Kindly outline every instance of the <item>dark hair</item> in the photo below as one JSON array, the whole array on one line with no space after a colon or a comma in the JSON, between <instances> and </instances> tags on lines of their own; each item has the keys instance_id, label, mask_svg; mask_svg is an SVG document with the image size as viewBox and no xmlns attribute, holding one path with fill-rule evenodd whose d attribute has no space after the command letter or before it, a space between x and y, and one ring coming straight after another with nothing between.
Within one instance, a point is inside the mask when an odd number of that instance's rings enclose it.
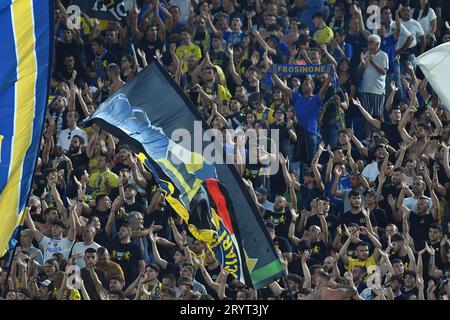
<instances>
[{"instance_id":1,"label":"dark hair","mask_svg":"<svg viewBox=\"0 0 450 320\"><path fill-rule=\"evenodd\" d=\"M79 135L75 135L71 138L74 139L72 138L77 138L79 139L81 144L84 145L85 141L84 138ZM83 173L84 175L84 172Z\"/></svg>"},{"instance_id":2,"label":"dark hair","mask_svg":"<svg viewBox=\"0 0 450 320\"><path fill-rule=\"evenodd\" d=\"M97 251L93 248L88 248L85 250L85 254L91 253L95 253L96 255Z\"/></svg>"},{"instance_id":3,"label":"dark hair","mask_svg":"<svg viewBox=\"0 0 450 320\"><path fill-rule=\"evenodd\" d=\"M328 280L328 281L332 279L331 278L330 275L326 272L322 270L320 270L316 272L316 277L319 276Z\"/></svg>"},{"instance_id":4,"label":"dark hair","mask_svg":"<svg viewBox=\"0 0 450 320\"><path fill-rule=\"evenodd\" d=\"M327 18L325 14L323 12L319 11L319 12L314 13L312 17L312 19L319 18L325 21L327 20Z\"/></svg>"},{"instance_id":5,"label":"dark hair","mask_svg":"<svg viewBox=\"0 0 450 320\"><path fill-rule=\"evenodd\" d=\"M416 4L415 9L413 15L413 19L418 20L420 11L421 9L420 2L419 0ZM427 17L430 7L430 2L429 0L426 4L422 14L422 17Z\"/></svg>"},{"instance_id":6,"label":"dark hair","mask_svg":"<svg viewBox=\"0 0 450 320\"><path fill-rule=\"evenodd\" d=\"M391 262L392 266L394 264L399 263L403 265L403 261L399 259L393 259Z\"/></svg>"},{"instance_id":7,"label":"dark hair","mask_svg":"<svg viewBox=\"0 0 450 320\"><path fill-rule=\"evenodd\" d=\"M124 300L126 298L124 292L120 290L113 290L109 292L109 295L118 295L118 296L120 300Z\"/></svg>"},{"instance_id":8,"label":"dark hair","mask_svg":"<svg viewBox=\"0 0 450 320\"><path fill-rule=\"evenodd\" d=\"M176 279L174 275L169 273L170 274L166 274L162 276L162 279L167 278L171 279L174 283L176 283Z\"/></svg>"},{"instance_id":9,"label":"dark hair","mask_svg":"<svg viewBox=\"0 0 450 320\"><path fill-rule=\"evenodd\" d=\"M404 285L404 280L403 276L399 275L393 275L391 279L391 284L394 281L398 281L403 287Z\"/></svg>"},{"instance_id":10,"label":"dark hair","mask_svg":"<svg viewBox=\"0 0 450 320\"><path fill-rule=\"evenodd\" d=\"M157 273L161 272L160 271L160 267L156 264L154 263L151 263L146 266L147 267L148 267L152 269Z\"/></svg>"},{"instance_id":11,"label":"dark hair","mask_svg":"<svg viewBox=\"0 0 450 320\"><path fill-rule=\"evenodd\" d=\"M95 201L95 205L97 206L99 202L103 197L107 197L109 195L105 194L100 194L96 196Z\"/></svg>"},{"instance_id":12,"label":"dark hair","mask_svg":"<svg viewBox=\"0 0 450 320\"><path fill-rule=\"evenodd\" d=\"M388 21L382 20L381 22L381 26L384 26L387 30L388 32L390 29L390 23Z\"/></svg>"},{"instance_id":13,"label":"dark hair","mask_svg":"<svg viewBox=\"0 0 450 320\"><path fill-rule=\"evenodd\" d=\"M430 225L429 228L429 229L433 229L437 230L441 233L443 232L443 228L441 224L437 223L434 223Z\"/></svg>"},{"instance_id":14,"label":"dark hair","mask_svg":"<svg viewBox=\"0 0 450 320\"><path fill-rule=\"evenodd\" d=\"M104 46L104 39L101 37L95 37L92 41L92 43L95 43L99 45L100 46Z\"/></svg>"},{"instance_id":15,"label":"dark hair","mask_svg":"<svg viewBox=\"0 0 450 320\"><path fill-rule=\"evenodd\" d=\"M109 280L109 281L114 280L115 280L121 283L122 284L126 283L125 282L125 281L121 276L117 275L114 275L110 277Z\"/></svg>"},{"instance_id":16,"label":"dark hair","mask_svg":"<svg viewBox=\"0 0 450 320\"><path fill-rule=\"evenodd\" d=\"M348 198L355 197L359 197L361 196L360 193L354 190L351 190L348 195Z\"/></svg>"},{"instance_id":17,"label":"dark hair","mask_svg":"<svg viewBox=\"0 0 450 320\"><path fill-rule=\"evenodd\" d=\"M192 37L192 33L190 29L186 27L185 27L181 29L179 33L181 34L183 32L190 34Z\"/></svg>"},{"instance_id":18,"label":"dark hair","mask_svg":"<svg viewBox=\"0 0 450 320\"><path fill-rule=\"evenodd\" d=\"M300 276L296 274L288 274L287 276L287 280L290 280L300 285L302 282L302 280Z\"/></svg>"},{"instance_id":19,"label":"dark hair","mask_svg":"<svg viewBox=\"0 0 450 320\"><path fill-rule=\"evenodd\" d=\"M394 234L391 238L391 242L405 241L403 240L405 240L403 236L402 235L397 233L398 234Z\"/></svg>"},{"instance_id":20,"label":"dark hair","mask_svg":"<svg viewBox=\"0 0 450 320\"><path fill-rule=\"evenodd\" d=\"M361 241L357 243L355 248L362 247L369 247L369 244L368 243L364 241Z\"/></svg>"}]
</instances>

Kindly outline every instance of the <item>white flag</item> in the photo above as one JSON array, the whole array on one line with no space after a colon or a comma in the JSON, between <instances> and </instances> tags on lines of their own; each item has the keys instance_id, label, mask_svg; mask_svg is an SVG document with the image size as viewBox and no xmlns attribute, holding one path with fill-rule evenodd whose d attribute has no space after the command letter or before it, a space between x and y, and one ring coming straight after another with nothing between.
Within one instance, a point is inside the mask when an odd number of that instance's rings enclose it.
<instances>
[{"instance_id":1,"label":"white flag","mask_svg":"<svg viewBox=\"0 0 450 320\"><path fill-rule=\"evenodd\" d=\"M417 58L416 59L417 64L421 69L426 78L440 99L442 104L450 111L450 85L449 81L450 69L450 42L447 42L432 49L426 52Z\"/></svg>"}]
</instances>

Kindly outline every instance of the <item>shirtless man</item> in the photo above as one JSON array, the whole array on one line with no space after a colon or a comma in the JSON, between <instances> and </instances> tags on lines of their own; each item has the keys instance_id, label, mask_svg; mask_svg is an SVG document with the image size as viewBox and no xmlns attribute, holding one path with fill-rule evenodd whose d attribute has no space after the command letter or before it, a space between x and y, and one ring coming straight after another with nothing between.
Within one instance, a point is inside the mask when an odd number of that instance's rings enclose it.
<instances>
[{"instance_id":1,"label":"shirtless man","mask_svg":"<svg viewBox=\"0 0 450 320\"><path fill-rule=\"evenodd\" d=\"M347 300L354 299L361 300L356 289L352 286L348 285L340 285L335 283L331 281L331 276L324 271L321 270L316 272L315 280L316 284L316 291L310 294L306 298L306 300Z\"/></svg>"},{"instance_id":2,"label":"shirtless man","mask_svg":"<svg viewBox=\"0 0 450 320\"><path fill-rule=\"evenodd\" d=\"M422 156L433 159L437 150L439 144L439 140L430 140L431 133L430 128L426 125L422 124L418 124L416 128L417 128L412 137L405 129L406 124L412 113L416 112L417 108L411 107L406 110L406 111L399 124L398 129L404 142L408 145L412 145L408 149L411 160L415 160L418 162L422 160ZM442 129L442 124L439 118L435 117L435 113L430 108L431 112L428 111L436 127L435 131L438 135Z\"/></svg>"}]
</instances>

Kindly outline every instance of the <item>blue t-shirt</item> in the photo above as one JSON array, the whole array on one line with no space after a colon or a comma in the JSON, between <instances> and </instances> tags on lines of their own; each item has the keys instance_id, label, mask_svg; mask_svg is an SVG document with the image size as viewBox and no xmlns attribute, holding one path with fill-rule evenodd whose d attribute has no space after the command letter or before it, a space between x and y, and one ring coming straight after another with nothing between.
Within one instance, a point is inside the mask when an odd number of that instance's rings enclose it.
<instances>
[{"instance_id":1,"label":"blue t-shirt","mask_svg":"<svg viewBox=\"0 0 450 320\"><path fill-rule=\"evenodd\" d=\"M293 96L293 100L296 114L297 118L300 122L307 132L318 133L318 118L320 111L322 103L318 95L306 97L294 91Z\"/></svg>"},{"instance_id":2,"label":"blue t-shirt","mask_svg":"<svg viewBox=\"0 0 450 320\"><path fill-rule=\"evenodd\" d=\"M348 43L344 43L344 44L342 48L347 58L351 59L353 51L352 45ZM333 54L333 56L338 63L340 61L342 57L339 51L337 50L335 50Z\"/></svg>"},{"instance_id":3,"label":"blue t-shirt","mask_svg":"<svg viewBox=\"0 0 450 320\"><path fill-rule=\"evenodd\" d=\"M231 45L239 44L241 43L243 39L245 34L241 31L237 32L234 32L230 30L228 30L224 32L224 36L223 37L226 42L226 45L233 44Z\"/></svg>"},{"instance_id":4,"label":"blue t-shirt","mask_svg":"<svg viewBox=\"0 0 450 320\"><path fill-rule=\"evenodd\" d=\"M396 55L395 53L395 49L397 42L397 41L392 34L383 38L382 37L380 49L383 51L388 55L389 61L389 70L393 70Z\"/></svg>"},{"instance_id":5,"label":"blue t-shirt","mask_svg":"<svg viewBox=\"0 0 450 320\"><path fill-rule=\"evenodd\" d=\"M306 0L305 2L308 6L308 7L302 10L299 16L301 22L307 24L310 30L310 34L313 34L316 30L313 23L312 18L313 15L318 12L322 11L324 3L324 0Z\"/></svg>"}]
</instances>

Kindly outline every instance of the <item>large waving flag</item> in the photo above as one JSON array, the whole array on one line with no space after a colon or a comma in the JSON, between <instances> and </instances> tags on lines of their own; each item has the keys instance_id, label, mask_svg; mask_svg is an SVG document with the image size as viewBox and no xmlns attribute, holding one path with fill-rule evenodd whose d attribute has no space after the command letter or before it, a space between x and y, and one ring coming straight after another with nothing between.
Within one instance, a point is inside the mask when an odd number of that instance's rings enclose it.
<instances>
[{"instance_id":1,"label":"large waving flag","mask_svg":"<svg viewBox=\"0 0 450 320\"><path fill-rule=\"evenodd\" d=\"M0 65L0 257L8 248L8 242L22 220L22 216L30 193L32 180L40 144L45 114L50 75L52 46L53 40L53 0L0 0Z\"/></svg>"},{"instance_id":2,"label":"large waving flag","mask_svg":"<svg viewBox=\"0 0 450 320\"><path fill-rule=\"evenodd\" d=\"M448 82L448 77L450 73L450 42L447 42L436 47L428 51L416 58L416 62L432 87L441 100L441 102L450 113L450 92Z\"/></svg>"},{"instance_id":3,"label":"large waving flag","mask_svg":"<svg viewBox=\"0 0 450 320\"><path fill-rule=\"evenodd\" d=\"M207 238L209 229L209 239L214 240L214 233L220 232L220 225L214 225L214 217L219 217L225 225L230 239L236 238L231 242L238 244L240 252L235 252L236 257L245 257L246 263L238 263L234 266L244 265L242 272L246 284L259 288L263 287L283 276L283 269L259 213L242 180L233 164L209 164L202 155L210 145L204 137L207 126L196 108L158 61L152 61L147 68L139 73L115 94L107 100L86 120L85 125L89 125L94 122L117 137L123 142L133 145L147 157L148 164L161 178L168 178L169 182L163 183L169 191L168 201L178 214L193 227L207 227L201 234ZM195 202L199 200L199 192L207 192L210 210L196 211L192 220L190 210L196 210ZM212 191L212 179L218 179L227 193L231 195L229 206L223 206L224 192ZM233 216L234 224L226 224L223 218L227 215ZM213 219L203 219L205 215ZM199 143L199 148L194 147Z\"/></svg>"}]
</instances>

